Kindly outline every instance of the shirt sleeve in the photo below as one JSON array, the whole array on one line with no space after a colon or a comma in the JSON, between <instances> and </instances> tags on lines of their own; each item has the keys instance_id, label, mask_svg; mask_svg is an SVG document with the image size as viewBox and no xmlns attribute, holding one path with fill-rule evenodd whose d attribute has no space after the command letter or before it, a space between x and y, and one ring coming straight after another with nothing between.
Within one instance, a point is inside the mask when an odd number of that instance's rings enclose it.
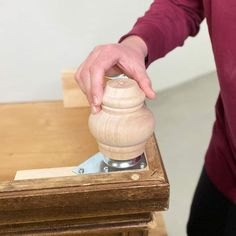
<instances>
[{"instance_id":1,"label":"shirt sleeve","mask_svg":"<svg viewBox=\"0 0 236 236\"><path fill-rule=\"evenodd\" d=\"M159 58L163 57L169 52L178 46L182 46L185 40L189 36L194 36L198 33L200 24L204 18L203 0L155 0L150 7L143 17L139 17L133 28L130 32L119 39L119 43L127 37L132 35L136 35L142 38L146 44L148 49L148 55L146 59L146 66L150 65L154 61Z\"/></svg>"}]
</instances>

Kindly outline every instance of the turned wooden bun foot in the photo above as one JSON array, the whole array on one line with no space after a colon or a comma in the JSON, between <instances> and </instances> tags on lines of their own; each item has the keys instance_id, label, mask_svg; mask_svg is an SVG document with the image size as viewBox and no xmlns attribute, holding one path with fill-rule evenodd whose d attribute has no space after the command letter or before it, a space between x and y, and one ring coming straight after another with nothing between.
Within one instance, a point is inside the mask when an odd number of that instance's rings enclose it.
<instances>
[{"instance_id":1,"label":"turned wooden bun foot","mask_svg":"<svg viewBox=\"0 0 236 236\"><path fill-rule=\"evenodd\" d=\"M89 121L89 127L91 132L96 139L100 150L106 157L115 160L124 161L133 159L139 156L144 152L146 141L153 133L155 124L153 115L149 109L144 105L145 95L144 93L140 88L135 80L126 78L124 79L117 79L109 80L106 85L102 105L102 110L96 114L90 114Z\"/></svg>"}]
</instances>

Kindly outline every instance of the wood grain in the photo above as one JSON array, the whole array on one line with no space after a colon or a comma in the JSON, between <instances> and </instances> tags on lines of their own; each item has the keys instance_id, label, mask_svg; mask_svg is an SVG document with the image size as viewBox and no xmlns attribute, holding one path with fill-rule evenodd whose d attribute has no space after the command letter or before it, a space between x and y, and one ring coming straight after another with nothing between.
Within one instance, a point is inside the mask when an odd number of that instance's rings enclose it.
<instances>
[{"instance_id":1,"label":"wood grain","mask_svg":"<svg viewBox=\"0 0 236 236\"><path fill-rule=\"evenodd\" d=\"M78 175L73 172L74 168L75 170L75 165L74 167L63 167L51 168L37 169L23 170L17 171L16 175L14 179L15 180L32 179L47 178L64 177L70 176L74 176Z\"/></svg>"},{"instance_id":2,"label":"wood grain","mask_svg":"<svg viewBox=\"0 0 236 236\"><path fill-rule=\"evenodd\" d=\"M64 107L88 107L89 105L89 104L86 97L79 87L75 79L75 71L73 70L62 71L61 77L63 89L63 97Z\"/></svg>"},{"instance_id":3,"label":"wood grain","mask_svg":"<svg viewBox=\"0 0 236 236\"><path fill-rule=\"evenodd\" d=\"M78 234L85 235L99 233L106 235L113 233L147 231L151 216L151 212L168 209L169 185L154 135L148 141L145 148L145 152L149 162L149 168L142 171L132 171L113 173L29 180L5 181L0 182L0 235L59 235ZM95 141L88 131L87 122L89 112L88 108L72 109L64 109L62 102L52 102L50 103L40 103L0 105L0 133L1 143L0 150L1 166L0 175L1 179L10 180L14 178L16 170L21 169L43 168L76 165L98 151ZM140 177L136 179L132 178L134 174Z\"/></svg>"},{"instance_id":4,"label":"wood grain","mask_svg":"<svg viewBox=\"0 0 236 236\"><path fill-rule=\"evenodd\" d=\"M148 223L149 227L149 232L148 236L168 236L164 220L161 212L154 212L153 215L153 219L152 221Z\"/></svg>"},{"instance_id":5,"label":"wood grain","mask_svg":"<svg viewBox=\"0 0 236 236\"><path fill-rule=\"evenodd\" d=\"M147 140L153 133L155 125L154 117L151 111L144 105L145 95L144 93L138 85L137 82L131 79L126 78L124 79L115 79L108 81L106 85L102 102L102 110L98 113L89 115L89 127L91 132L97 140L100 152L110 159L121 161L133 159L141 155L144 153L145 145Z\"/></svg>"},{"instance_id":6,"label":"wood grain","mask_svg":"<svg viewBox=\"0 0 236 236\"><path fill-rule=\"evenodd\" d=\"M0 181L7 180L13 180L17 170L60 167L71 166L76 166L98 151L97 144L95 140L89 132L87 123L88 123L89 108L85 108L75 109L77 108L64 109L62 102L51 102L47 103L10 104L0 105L0 156L1 165L0 166Z\"/></svg>"},{"instance_id":7,"label":"wood grain","mask_svg":"<svg viewBox=\"0 0 236 236\"><path fill-rule=\"evenodd\" d=\"M71 69L72 70L65 70L61 73L61 77L63 92L63 99L64 107L67 108L73 108L77 107L78 108L83 107L87 107L90 105L89 104L85 95L80 88L78 84L75 79L75 75L76 71ZM109 79L109 77L105 77L104 79L104 83L106 83Z\"/></svg>"}]
</instances>

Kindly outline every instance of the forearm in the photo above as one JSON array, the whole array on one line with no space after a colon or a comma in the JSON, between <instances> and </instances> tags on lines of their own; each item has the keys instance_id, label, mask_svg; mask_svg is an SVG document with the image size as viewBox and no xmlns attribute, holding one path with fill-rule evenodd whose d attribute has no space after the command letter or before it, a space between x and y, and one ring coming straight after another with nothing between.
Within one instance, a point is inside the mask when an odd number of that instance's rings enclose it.
<instances>
[{"instance_id":1,"label":"forearm","mask_svg":"<svg viewBox=\"0 0 236 236\"><path fill-rule=\"evenodd\" d=\"M143 58L147 58L146 57L148 53L148 49L146 44L144 40L140 37L135 35L131 35L131 36L125 38L121 43L122 44L130 47L131 48L132 48L137 51L137 52L143 56Z\"/></svg>"}]
</instances>

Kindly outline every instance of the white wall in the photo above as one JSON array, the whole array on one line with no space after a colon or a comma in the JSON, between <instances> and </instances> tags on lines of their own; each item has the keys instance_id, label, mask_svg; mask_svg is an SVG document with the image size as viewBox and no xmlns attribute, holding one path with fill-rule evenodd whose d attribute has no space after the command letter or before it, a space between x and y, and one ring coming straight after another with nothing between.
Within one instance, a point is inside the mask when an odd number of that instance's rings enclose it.
<instances>
[{"instance_id":1,"label":"white wall","mask_svg":"<svg viewBox=\"0 0 236 236\"><path fill-rule=\"evenodd\" d=\"M0 102L8 102L38 100L54 100L62 98L60 79L60 72L64 69L75 68L83 61L86 56L95 45L112 42L116 42L120 36L129 30L138 16L142 15L152 1L148 0L121 0L117 1L101 0L97 1L93 0L19 0L0 0ZM207 35L207 28L204 26L201 33L198 38L188 40L184 49L178 49L165 58L152 65L149 69L150 76L153 82L154 88L158 90L166 88L213 70L214 68L209 39Z\"/></svg>"}]
</instances>

